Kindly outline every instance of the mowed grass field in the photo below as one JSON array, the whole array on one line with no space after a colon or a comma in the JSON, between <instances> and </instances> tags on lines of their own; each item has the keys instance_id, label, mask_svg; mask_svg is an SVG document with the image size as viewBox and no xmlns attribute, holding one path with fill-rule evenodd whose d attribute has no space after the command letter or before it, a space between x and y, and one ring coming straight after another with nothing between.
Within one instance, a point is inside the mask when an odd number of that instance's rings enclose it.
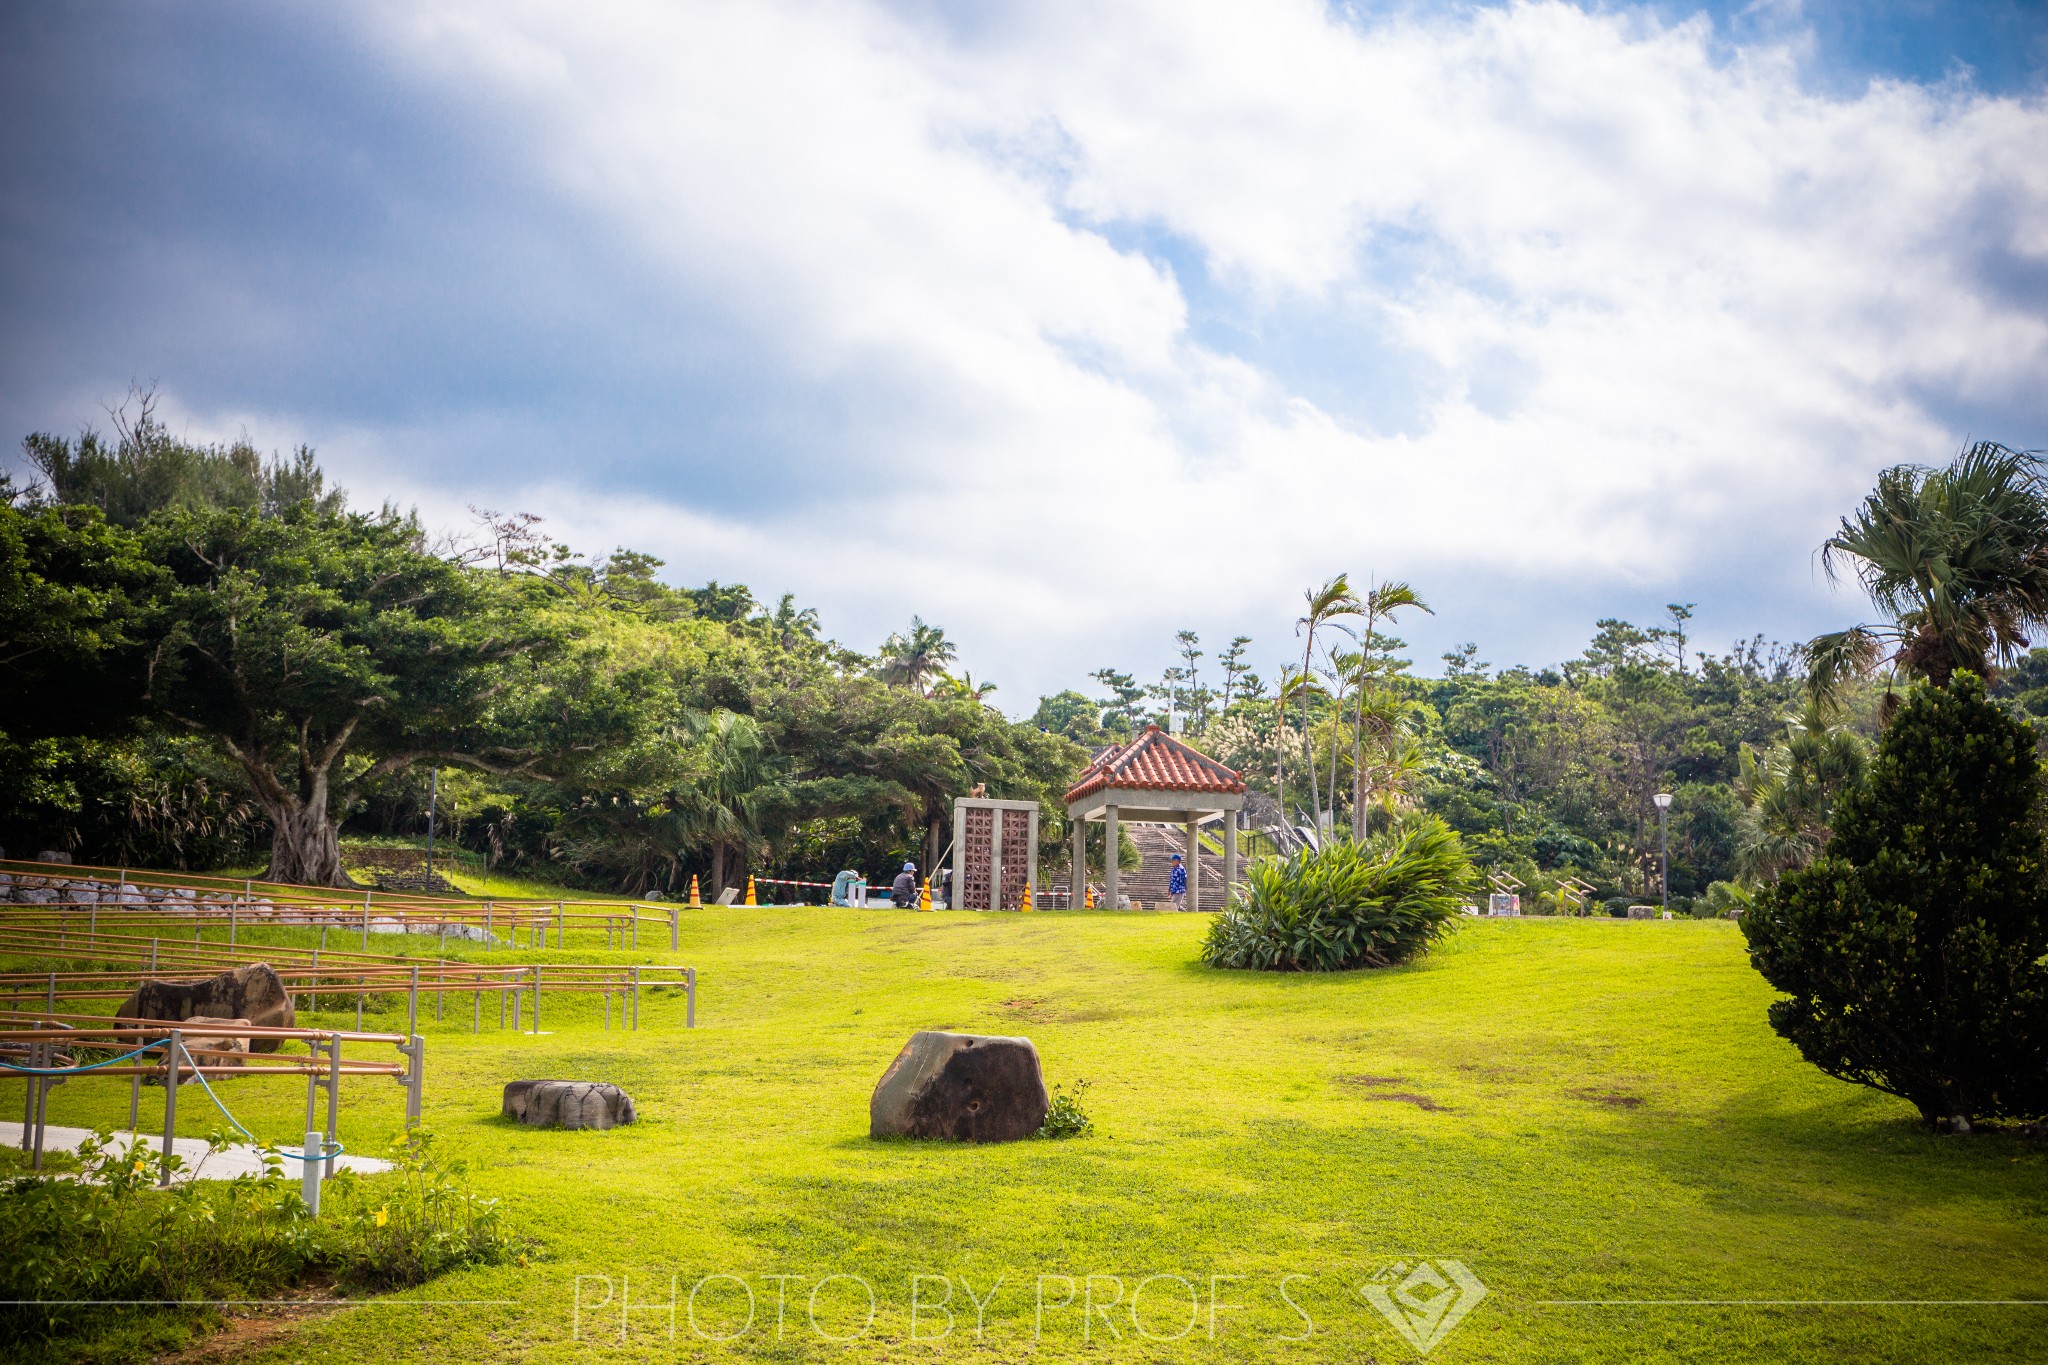
<instances>
[{"instance_id":1,"label":"mowed grass field","mask_svg":"<svg viewBox=\"0 0 2048 1365\"><path fill-rule=\"evenodd\" d=\"M1432 1361L2040 1361L2048 1358L2048 1307L1961 1300L2048 1300L2048 1153L2006 1135L1929 1135L1902 1103L1822 1077L1767 1028L1770 995L1729 922L1473 921L1414 967L1325 977L1222 973L1198 965L1205 916L739 908L684 912L681 950L579 948L493 959L684 962L700 969L699 1028L684 1032L680 996L649 996L638 1033L602 1029L597 1002L546 1001L541 1036L470 1032L466 997L430 1024L426 1122L545 1251L529 1266L463 1271L400 1298L470 1303L352 1307L249 1345L247 1359L309 1362L524 1360L1405 1361L1421 1358L1359 1291L1392 1263L1459 1261L1488 1291L1427 1357ZM924 1027L1030 1036L1054 1085L1086 1078L1095 1132L1078 1140L979 1147L868 1140L867 1098L906 1037ZM604 1134L524 1130L497 1118L502 1081L543 1076L617 1081L636 1097L642 1121ZM403 1099L390 1082L361 1081L345 1098L343 1139L365 1152L397 1131ZM296 1136L303 1091L229 1081L222 1094L245 1122L274 1141ZM126 1121L126 1086L80 1082L53 1092L52 1122ZM197 1135L219 1122L201 1093L186 1088L180 1130Z\"/></svg>"}]
</instances>

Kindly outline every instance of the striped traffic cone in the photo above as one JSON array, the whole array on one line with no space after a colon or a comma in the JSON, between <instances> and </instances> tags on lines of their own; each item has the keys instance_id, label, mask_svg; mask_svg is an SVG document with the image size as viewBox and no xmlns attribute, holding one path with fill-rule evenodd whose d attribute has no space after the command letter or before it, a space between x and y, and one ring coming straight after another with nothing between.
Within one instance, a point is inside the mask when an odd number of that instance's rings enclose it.
<instances>
[{"instance_id":1,"label":"striped traffic cone","mask_svg":"<svg viewBox=\"0 0 2048 1365\"><path fill-rule=\"evenodd\" d=\"M691 879L688 904L690 908L695 909L702 908L699 880L697 875L693 874Z\"/></svg>"},{"instance_id":2,"label":"striped traffic cone","mask_svg":"<svg viewBox=\"0 0 2048 1365\"><path fill-rule=\"evenodd\" d=\"M754 875L749 874L744 900L744 904L748 906L758 906Z\"/></svg>"},{"instance_id":3,"label":"striped traffic cone","mask_svg":"<svg viewBox=\"0 0 2048 1365\"><path fill-rule=\"evenodd\" d=\"M930 881L928 876L923 882L920 898L919 907L920 911L929 911L933 910Z\"/></svg>"},{"instance_id":4,"label":"striped traffic cone","mask_svg":"<svg viewBox=\"0 0 2048 1365\"><path fill-rule=\"evenodd\" d=\"M1084 908L1092 910L1096 908L1095 888L1091 884L1086 886L1084 904Z\"/></svg>"},{"instance_id":5,"label":"striped traffic cone","mask_svg":"<svg viewBox=\"0 0 2048 1365\"><path fill-rule=\"evenodd\" d=\"M1028 913L1034 910L1032 886L1028 880L1024 885L1020 908L1021 912Z\"/></svg>"}]
</instances>

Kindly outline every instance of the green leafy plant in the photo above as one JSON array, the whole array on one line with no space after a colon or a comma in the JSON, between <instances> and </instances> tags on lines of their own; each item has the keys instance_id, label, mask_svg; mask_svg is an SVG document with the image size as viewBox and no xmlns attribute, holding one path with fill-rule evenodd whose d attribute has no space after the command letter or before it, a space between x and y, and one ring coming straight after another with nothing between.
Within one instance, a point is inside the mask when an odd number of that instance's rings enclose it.
<instances>
[{"instance_id":1,"label":"green leafy plant","mask_svg":"<svg viewBox=\"0 0 2048 1365\"><path fill-rule=\"evenodd\" d=\"M1091 1083L1085 1079L1077 1079L1070 1093L1062 1087L1055 1087L1045 1120L1035 1136L1047 1139L1063 1139L1081 1136L1092 1129L1094 1123L1083 1107L1083 1098Z\"/></svg>"},{"instance_id":2,"label":"green leafy plant","mask_svg":"<svg viewBox=\"0 0 2048 1365\"><path fill-rule=\"evenodd\" d=\"M1478 877L1458 835L1436 816L1415 815L1370 841L1342 840L1253 864L1239 898L1212 922L1203 950L1204 960L1218 967L1326 971L1395 965L1411 960L1447 931L1459 909L1477 889Z\"/></svg>"},{"instance_id":3,"label":"green leafy plant","mask_svg":"<svg viewBox=\"0 0 2048 1365\"><path fill-rule=\"evenodd\" d=\"M170 1349L215 1315L205 1300L265 1297L316 1275L365 1292L410 1285L463 1265L504 1263L530 1254L530 1244L504 1228L495 1203L468 1192L462 1166L437 1157L431 1135L415 1130L395 1143L396 1172L367 1178L343 1171L329 1183L320 1219L311 1218L279 1155L266 1152L263 1174L159 1186L163 1159L139 1140L120 1148L104 1129L79 1145L76 1172L61 1178L20 1176L0 1184L0 1247L0 1359L44 1360L85 1354L128 1359ZM229 1146L227 1134L210 1135L211 1152ZM172 1155L173 1175L186 1173L185 1162Z\"/></svg>"},{"instance_id":4,"label":"green leafy plant","mask_svg":"<svg viewBox=\"0 0 2048 1365\"><path fill-rule=\"evenodd\" d=\"M1811 1063L1832 1075L1905 1098L1929 1121L1966 1131L1973 1119L2048 1116L2048 847L2043 844L2044 799L2034 729L1991 702L1976 675L1958 671L1945 689L1918 685L1884 734L1865 783L1842 796L1826 855L1760 892L1742 924L1756 968L1787 997L1770 1006L1770 1024Z\"/></svg>"}]
</instances>

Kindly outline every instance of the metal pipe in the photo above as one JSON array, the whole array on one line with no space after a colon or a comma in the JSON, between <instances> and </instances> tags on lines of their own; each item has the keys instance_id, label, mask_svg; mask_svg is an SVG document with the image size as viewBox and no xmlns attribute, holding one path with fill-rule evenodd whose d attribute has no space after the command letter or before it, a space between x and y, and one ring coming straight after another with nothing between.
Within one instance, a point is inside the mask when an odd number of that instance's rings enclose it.
<instances>
[{"instance_id":1,"label":"metal pipe","mask_svg":"<svg viewBox=\"0 0 2048 1365\"><path fill-rule=\"evenodd\" d=\"M423 1095L424 1039L415 1033L401 1050L407 1053L410 1063L405 1081L407 1090L407 1106L405 1126L409 1129L420 1124Z\"/></svg>"},{"instance_id":2,"label":"metal pipe","mask_svg":"<svg viewBox=\"0 0 2048 1365\"><path fill-rule=\"evenodd\" d=\"M696 973L694 967L685 968L686 1008L686 1028L694 1028L694 1020L696 1000Z\"/></svg>"},{"instance_id":3,"label":"metal pipe","mask_svg":"<svg viewBox=\"0 0 2048 1365\"><path fill-rule=\"evenodd\" d=\"M166 1188L170 1185L172 1177L177 1094L179 1087L179 1062L183 1049L181 1030L173 1029L166 1047L166 1099L163 1141L161 1151L161 1171L160 1184Z\"/></svg>"},{"instance_id":4,"label":"metal pipe","mask_svg":"<svg viewBox=\"0 0 2048 1365\"><path fill-rule=\"evenodd\" d=\"M408 1036L416 1035L417 1026L419 979L419 967L415 963L411 968L408 995Z\"/></svg>"},{"instance_id":5,"label":"metal pipe","mask_svg":"<svg viewBox=\"0 0 2048 1365\"><path fill-rule=\"evenodd\" d=\"M330 1033L327 1045L330 1061L330 1071L327 1083L328 1098L325 1133L326 1143L322 1151L329 1153L320 1164L323 1170L322 1179L332 1178L339 1155L334 1153L335 1140L338 1135L338 1108L342 1062L340 1036L336 1033Z\"/></svg>"},{"instance_id":6,"label":"metal pipe","mask_svg":"<svg viewBox=\"0 0 2048 1365\"><path fill-rule=\"evenodd\" d=\"M31 1077L30 1081L35 1100L33 1151L31 1169L39 1171L42 1166L47 1110L47 1099L50 1082L49 1077ZM29 1049L30 1065L46 1068L53 1066L54 1045L49 1043L32 1044Z\"/></svg>"},{"instance_id":7,"label":"metal pipe","mask_svg":"<svg viewBox=\"0 0 2048 1365\"><path fill-rule=\"evenodd\" d=\"M537 1035L540 1033L541 1009L541 964L535 964L533 968L533 1021L532 1032Z\"/></svg>"}]
</instances>

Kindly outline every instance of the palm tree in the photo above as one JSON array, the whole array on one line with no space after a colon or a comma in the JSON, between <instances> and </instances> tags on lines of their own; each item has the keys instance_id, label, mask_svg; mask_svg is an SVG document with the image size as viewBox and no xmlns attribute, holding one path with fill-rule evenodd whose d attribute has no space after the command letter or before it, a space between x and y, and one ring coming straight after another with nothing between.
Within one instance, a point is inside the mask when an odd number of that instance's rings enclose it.
<instances>
[{"instance_id":1,"label":"palm tree","mask_svg":"<svg viewBox=\"0 0 2048 1365\"><path fill-rule=\"evenodd\" d=\"M1883 471L1875 489L1820 549L1821 562L1831 580L1851 565L1876 606L1894 619L1817 637L1806 646L1810 688L1816 700L1831 707L1850 678L1870 675L1880 667L1945 688L1954 672L1966 669L1985 677L2026 650L2029 631L2048 621L2048 475L2039 452L2016 451L1988 440L1968 447L1944 470L1903 464Z\"/></svg>"},{"instance_id":2,"label":"palm tree","mask_svg":"<svg viewBox=\"0 0 2048 1365\"><path fill-rule=\"evenodd\" d=\"M1312 682L1313 655L1319 631L1340 619L1359 614L1362 606L1349 587L1347 574L1341 573L1327 581L1320 589L1305 591L1306 612L1297 622L1297 635L1305 636L1303 664L1294 684L1301 702L1303 737L1311 786L1312 824L1320 826L1322 799L1318 787L1316 758L1310 745L1308 705L1311 697L1321 691Z\"/></svg>"},{"instance_id":3,"label":"palm tree","mask_svg":"<svg viewBox=\"0 0 2048 1365\"><path fill-rule=\"evenodd\" d=\"M723 709L714 715L701 742L701 776L691 791L679 802L696 842L710 847L712 856L711 878L715 892L725 889L727 852L747 853L758 839L759 822L773 782L766 741L758 724L750 718Z\"/></svg>"},{"instance_id":4,"label":"palm tree","mask_svg":"<svg viewBox=\"0 0 2048 1365\"><path fill-rule=\"evenodd\" d=\"M1384 668L1374 649L1375 632L1382 623L1390 623L1398 612L1413 608L1432 615L1433 611L1405 582L1391 581L1370 588L1361 606L1365 624L1358 656L1354 709L1354 773L1353 808L1354 838L1364 838L1370 785L1366 784L1362 750L1365 733L1370 727L1378 747L1391 749L1392 739L1401 709L1393 698L1383 697L1373 685Z\"/></svg>"},{"instance_id":5,"label":"palm tree","mask_svg":"<svg viewBox=\"0 0 2048 1365\"><path fill-rule=\"evenodd\" d=\"M928 625L914 615L910 635L894 634L883 646L879 670L884 680L891 684L911 687L922 695L929 695L927 681L945 672L946 668L957 660L956 647L945 638L944 629Z\"/></svg>"},{"instance_id":6,"label":"palm tree","mask_svg":"<svg viewBox=\"0 0 2048 1365\"><path fill-rule=\"evenodd\" d=\"M1810 704L1804 716L1787 718L1784 736L1761 754L1747 744L1741 747L1736 790L1746 804L1737 821L1736 862L1741 873L1752 881L1768 880L1807 864L1820 854L1830 836L1833 807L1839 795L1861 782L1867 761L1866 741L1843 725L1832 723L1820 706Z\"/></svg>"},{"instance_id":7,"label":"palm tree","mask_svg":"<svg viewBox=\"0 0 2048 1365\"><path fill-rule=\"evenodd\" d=\"M975 682L970 670L957 677L943 673L931 691L934 696L975 701L985 704L988 696L1000 688L993 682Z\"/></svg>"}]
</instances>

